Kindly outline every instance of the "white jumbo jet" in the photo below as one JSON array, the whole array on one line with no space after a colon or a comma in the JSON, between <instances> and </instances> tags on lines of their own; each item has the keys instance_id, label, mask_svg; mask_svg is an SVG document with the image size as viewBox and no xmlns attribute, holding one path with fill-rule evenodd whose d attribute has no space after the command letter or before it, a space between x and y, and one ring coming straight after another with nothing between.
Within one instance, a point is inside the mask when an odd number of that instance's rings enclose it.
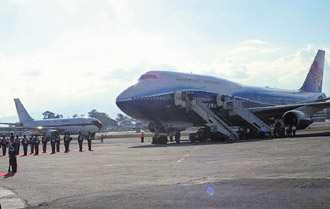
<instances>
[{"instance_id":1,"label":"white jumbo jet","mask_svg":"<svg viewBox=\"0 0 330 209\"><path fill-rule=\"evenodd\" d=\"M264 124L261 120L273 127L278 120L285 126L289 125L296 126L297 130L306 128L313 122L311 118L315 113L330 106L329 98L322 92L322 86L324 67L325 51L319 49L302 86L299 90L287 90L264 87L255 87L247 86L227 80L210 76L164 71L151 71L147 72L140 77L137 83L124 91L117 97L116 102L117 106L126 114L139 120L149 123L149 127L151 131L158 132L173 130L182 130L188 127L197 127L214 128L214 125L220 126L219 123L223 121L230 127L243 127L258 128L253 122L247 123L247 117L241 117L243 115L222 106L218 102L219 95L223 98L230 98L239 101L244 110L243 113L248 111L257 117L255 121L259 119L259 124ZM198 102L213 112L205 110L204 115L193 110L178 104L177 96L182 97L182 93L191 96L192 99ZM215 122L209 115L215 115L214 118L219 122Z\"/></svg>"},{"instance_id":2,"label":"white jumbo jet","mask_svg":"<svg viewBox=\"0 0 330 209\"><path fill-rule=\"evenodd\" d=\"M60 133L63 133L67 131L71 134L78 134L79 130L83 135L87 135L89 130L93 134L100 130L103 126L101 122L97 119L89 117L85 117L69 118L66 119L62 118L58 119L54 119L34 120L28 113L21 102L18 98L14 99L18 116L20 121L16 123L2 123L0 124L13 125L16 127L23 128L40 130L45 132L48 138L52 132L56 131Z\"/></svg>"}]
</instances>

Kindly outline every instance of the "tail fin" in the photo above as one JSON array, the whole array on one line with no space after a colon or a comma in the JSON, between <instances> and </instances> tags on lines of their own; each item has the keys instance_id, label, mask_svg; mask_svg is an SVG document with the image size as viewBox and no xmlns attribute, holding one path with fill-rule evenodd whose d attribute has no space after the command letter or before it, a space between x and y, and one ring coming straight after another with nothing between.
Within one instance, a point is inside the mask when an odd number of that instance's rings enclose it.
<instances>
[{"instance_id":1,"label":"tail fin","mask_svg":"<svg viewBox=\"0 0 330 209\"><path fill-rule=\"evenodd\" d=\"M18 98L17 98L15 99L14 99L17 112L19 119L20 122L32 121L33 120L28 113Z\"/></svg>"},{"instance_id":2,"label":"tail fin","mask_svg":"<svg viewBox=\"0 0 330 209\"><path fill-rule=\"evenodd\" d=\"M301 86L300 90L308 92L320 92L322 91L323 71L324 67L325 51L321 50L318 50L312 65L302 87Z\"/></svg>"}]
</instances>

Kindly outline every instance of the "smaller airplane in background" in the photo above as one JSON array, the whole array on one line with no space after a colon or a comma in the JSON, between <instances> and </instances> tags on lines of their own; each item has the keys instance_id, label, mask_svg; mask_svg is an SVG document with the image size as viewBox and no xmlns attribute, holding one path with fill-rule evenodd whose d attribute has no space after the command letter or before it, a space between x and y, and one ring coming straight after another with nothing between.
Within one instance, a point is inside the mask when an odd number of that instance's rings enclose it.
<instances>
[{"instance_id":1,"label":"smaller airplane in background","mask_svg":"<svg viewBox=\"0 0 330 209\"><path fill-rule=\"evenodd\" d=\"M100 130L103 126L101 122L97 119L89 117L85 117L69 118L65 119L63 118L38 120L34 120L28 113L21 102L18 98L14 99L18 116L20 121L16 123L0 123L1 124L12 125L16 127L16 128L20 128L33 129L45 132L47 137L50 137L53 132L57 132L61 134L67 131L71 134L79 134L79 130L83 135L87 135L89 130L93 134Z\"/></svg>"}]
</instances>

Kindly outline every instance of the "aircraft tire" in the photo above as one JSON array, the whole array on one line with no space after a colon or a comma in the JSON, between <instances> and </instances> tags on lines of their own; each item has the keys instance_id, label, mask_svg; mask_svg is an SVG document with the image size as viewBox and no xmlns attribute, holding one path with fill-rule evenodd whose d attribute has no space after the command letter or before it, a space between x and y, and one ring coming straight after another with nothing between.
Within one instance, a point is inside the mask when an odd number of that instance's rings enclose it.
<instances>
[{"instance_id":1,"label":"aircraft tire","mask_svg":"<svg viewBox=\"0 0 330 209\"><path fill-rule=\"evenodd\" d=\"M177 132L175 136L175 138L176 144L180 144L180 139L181 137L180 132Z\"/></svg>"},{"instance_id":2,"label":"aircraft tire","mask_svg":"<svg viewBox=\"0 0 330 209\"><path fill-rule=\"evenodd\" d=\"M178 137L175 139L176 143L176 144L180 144L180 137Z\"/></svg>"},{"instance_id":3,"label":"aircraft tire","mask_svg":"<svg viewBox=\"0 0 330 209\"><path fill-rule=\"evenodd\" d=\"M162 137L162 144L167 144L168 140L167 141L167 137Z\"/></svg>"},{"instance_id":4,"label":"aircraft tire","mask_svg":"<svg viewBox=\"0 0 330 209\"><path fill-rule=\"evenodd\" d=\"M216 134L211 134L210 137L211 142L218 142L218 138Z\"/></svg>"},{"instance_id":5,"label":"aircraft tire","mask_svg":"<svg viewBox=\"0 0 330 209\"><path fill-rule=\"evenodd\" d=\"M157 136L156 138L155 135L152 139L152 144L158 144Z\"/></svg>"}]
</instances>

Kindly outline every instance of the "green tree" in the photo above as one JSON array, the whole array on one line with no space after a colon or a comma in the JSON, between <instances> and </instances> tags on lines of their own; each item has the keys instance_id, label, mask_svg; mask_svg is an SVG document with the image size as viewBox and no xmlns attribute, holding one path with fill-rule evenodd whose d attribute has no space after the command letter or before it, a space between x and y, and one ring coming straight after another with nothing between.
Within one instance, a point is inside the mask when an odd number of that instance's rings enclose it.
<instances>
[{"instance_id":1,"label":"green tree","mask_svg":"<svg viewBox=\"0 0 330 209\"><path fill-rule=\"evenodd\" d=\"M46 112L42 113L43 117L43 119L48 119L55 118L55 113L48 111L44 111Z\"/></svg>"},{"instance_id":2,"label":"green tree","mask_svg":"<svg viewBox=\"0 0 330 209\"><path fill-rule=\"evenodd\" d=\"M116 121L115 120L110 118L107 113L98 112L98 111L94 109L89 112L88 111L88 116L91 117L98 119L103 125L103 126L107 127L108 126L116 126L118 125Z\"/></svg>"},{"instance_id":3,"label":"green tree","mask_svg":"<svg viewBox=\"0 0 330 209\"><path fill-rule=\"evenodd\" d=\"M43 117L43 119L47 119L58 118L63 118L63 115L61 115L57 114L57 115L54 113L50 111L44 111L46 112L42 113Z\"/></svg>"},{"instance_id":4,"label":"green tree","mask_svg":"<svg viewBox=\"0 0 330 209\"><path fill-rule=\"evenodd\" d=\"M125 126L129 125L133 125L137 123L137 120L136 120L125 115L120 113L117 114L116 123L117 121L118 125Z\"/></svg>"}]
</instances>

